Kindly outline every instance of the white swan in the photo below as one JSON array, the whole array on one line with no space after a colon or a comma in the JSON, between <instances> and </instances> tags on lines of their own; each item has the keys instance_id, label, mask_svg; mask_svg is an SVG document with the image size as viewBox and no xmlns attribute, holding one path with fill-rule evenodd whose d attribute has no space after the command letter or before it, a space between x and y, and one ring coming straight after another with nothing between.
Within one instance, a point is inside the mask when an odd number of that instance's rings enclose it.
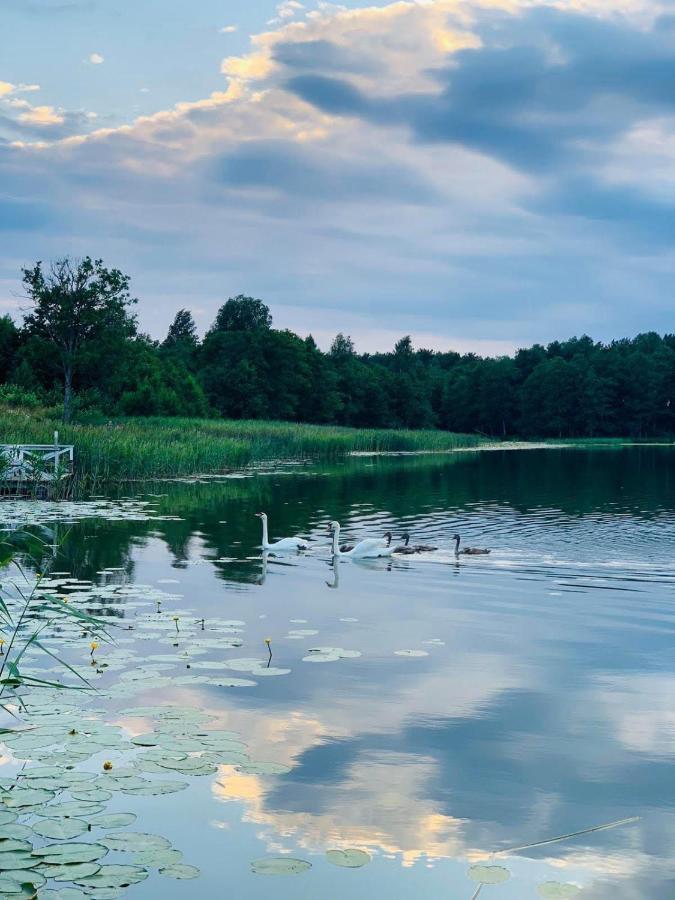
<instances>
[{"instance_id":1,"label":"white swan","mask_svg":"<svg viewBox=\"0 0 675 900\"><path fill-rule=\"evenodd\" d=\"M309 549L309 545L306 540L296 537L287 537L275 542L270 543L268 535L268 518L266 513L263 512L254 514L262 520L262 546L263 550L290 552Z\"/></svg>"},{"instance_id":2,"label":"white swan","mask_svg":"<svg viewBox=\"0 0 675 900\"><path fill-rule=\"evenodd\" d=\"M391 545L391 541L386 538L373 538L365 539L357 543L351 550L344 552L340 550L339 542L340 526L338 522L332 521L329 527L332 533L333 538L332 549L334 557L362 559L369 558L386 557L391 556L395 548Z\"/></svg>"}]
</instances>

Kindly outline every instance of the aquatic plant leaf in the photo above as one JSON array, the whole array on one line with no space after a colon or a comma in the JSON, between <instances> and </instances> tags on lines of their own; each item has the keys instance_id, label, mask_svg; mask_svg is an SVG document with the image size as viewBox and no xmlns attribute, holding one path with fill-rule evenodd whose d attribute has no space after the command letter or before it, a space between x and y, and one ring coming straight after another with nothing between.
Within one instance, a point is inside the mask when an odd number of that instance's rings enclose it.
<instances>
[{"instance_id":1,"label":"aquatic plant leaf","mask_svg":"<svg viewBox=\"0 0 675 900\"><path fill-rule=\"evenodd\" d=\"M115 813L105 814L106 813L87 817L87 821L91 826L106 828L115 828L126 827L136 821L137 817L135 813Z\"/></svg>"},{"instance_id":2,"label":"aquatic plant leaf","mask_svg":"<svg viewBox=\"0 0 675 900\"><path fill-rule=\"evenodd\" d=\"M46 878L39 872L34 869L29 870L24 869L16 870L4 871L0 873L0 880L9 885L13 884L21 886L26 883L32 884L34 888L40 888L47 883ZM42 898L42 891L39 896Z\"/></svg>"},{"instance_id":3,"label":"aquatic plant leaf","mask_svg":"<svg viewBox=\"0 0 675 900\"><path fill-rule=\"evenodd\" d=\"M7 852L0 854L0 869L4 872L12 870L29 869L38 865L41 861L40 859L24 852Z\"/></svg>"},{"instance_id":4,"label":"aquatic plant leaf","mask_svg":"<svg viewBox=\"0 0 675 900\"><path fill-rule=\"evenodd\" d=\"M537 891L540 896L549 900L553 900L554 897L558 900L566 900L569 898L575 897L581 892L581 888L571 883L545 882L538 886Z\"/></svg>"},{"instance_id":5,"label":"aquatic plant leaf","mask_svg":"<svg viewBox=\"0 0 675 900\"><path fill-rule=\"evenodd\" d=\"M73 799L86 802L102 802L110 800L113 795L110 791L102 788L92 788L88 790L76 790L71 788L70 794Z\"/></svg>"},{"instance_id":6,"label":"aquatic plant leaf","mask_svg":"<svg viewBox=\"0 0 675 900\"><path fill-rule=\"evenodd\" d=\"M105 806L101 804L79 801L66 801L61 803L42 806L39 810L35 810L36 814L46 818L79 817L104 812Z\"/></svg>"},{"instance_id":7,"label":"aquatic plant leaf","mask_svg":"<svg viewBox=\"0 0 675 900\"><path fill-rule=\"evenodd\" d=\"M62 865L74 863L89 863L104 857L108 852L108 847L100 843L78 843L67 843L51 844L33 850L33 856L42 857L42 861L49 864L55 863Z\"/></svg>"},{"instance_id":8,"label":"aquatic plant leaf","mask_svg":"<svg viewBox=\"0 0 675 900\"><path fill-rule=\"evenodd\" d=\"M87 895L78 889L68 888L62 888L64 889L51 890L51 889L41 892L40 891L39 900L87 900Z\"/></svg>"},{"instance_id":9,"label":"aquatic plant leaf","mask_svg":"<svg viewBox=\"0 0 675 900\"><path fill-rule=\"evenodd\" d=\"M509 870L501 866L479 865L472 865L468 872L469 877L473 880L482 884L492 885L502 883L506 881L510 878L510 874Z\"/></svg>"},{"instance_id":10,"label":"aquatic plant leaf","mask_svg":"<svg viewBox=\"0 0 675 900\"><path fill-rule=\"evenodd\" d=\"M98 863L92 862L85 863L57 864L45 866L42 870L47 878L53 879L57 881L76 882L83 878L89 877L96 874L102 868Z\"/></svg>"},{"instance_id":11,"label":"aquatic plant leaf","mask_svg":"<svg viewBox=\"0 0 675 900\"><path fill-rule=\"evenodd\" d=\"M119 864L121 865L105 865L100 867L97 873L87 877L78 877L74 882L88 891L92 889L111 889L124 887L144 881L149 876L147 870L139 866Z\"/></svg>"},{"instance_id":12,"label":"aquatic plant leaf","mask_svg":"<svg viewBox=\"0 0 675 900\"><path fill-rule=\"evenodd\" d=\"M409 649L402 649L394 651L395 655L399 656L414 657L425 657L429 655L428 651Z\"/></svg>"},{"instance_id":13,"label":"aquatic plant leaf","mask_svg":"<svg viewBox=\"0 0 675 900\"><path fill-rule=\"evenodd\" d=\"M32 850L32 844L27 841L15 838L11 838L0 841L0 853L11 852L26 852L30 853Z\"/></svg>"},{"instance_id":14,"label":"aquatic plant leaf","mask_svg":"<svg viewBox=\"0 0 675 900\"><path fill-rule=\"evenodd\" d=\"M44 838L70 840L88 831L88 824L84 821L76 818L68 819L45 819L33 825L33 831Z\"/></svg>"},{"instance_id":15,"label":"aquatic plant leaf","mask_svg":"<svg viewBox=\"0 0 675 900\"><path fill-rule=\"evenodd\" d=\"M171 848L171 842L162 836L148 833L129 832L107 835L99 841L111 850L135 852L139 852L151 849L167 849Z\"/></svg>"},{"instance_id":16,"label":"aquatic plant leaf","mask_svg":"<svg viewBox=\"0 0 675 900\"><path fill-rule=\"evenodd\" d=\"M134 796L157 796L177 792L185 789L189 786L187 782L165 781L150 782L147 787L129 788L122 789L122 793Z\"/></svg>"},{"instance_id":17,"label":"aquatic plant leaf","mask_svg":"<svg viewBox=\"0 0 675 900\"><path fill-rule=\"evenodd\" d=\"M12 839L14 838L21 839L29 837L34 830L29 826L14 822L9 824L0 825L0 841L4 842L7 839Z\"/></svg>"},{"instance_id":18,"label":"aquatic plant leaf","mask_svg":"<svg viewBox=\"0 0 675 900\"><path fill-rule=\"evenodd\" d=\"M0 826L8 825L16 821L18 815L14 813L7 810L0 809Z\"/></svg>"},{"instance_id":19,"label":"aquatic plant leaf","mask_svg":"<svg viewBox=\"0 0 675 900\"><path fill-rule=\"evenodd\" d=\"M280 775L290 773L291 767L283 764L271 762L251 762L237 767L238 771L248 774L257 775Z\"/></svg>"},{"instance_id":20,"label":"aquatic plant leaf","mask_svg":"<svg viewBox=\"0 0 675 900\"><path fill-rule=\"evenodd\" d=\"M2 794L2 801L6 807L13 808L34 807L46 803L54 798L55 795L53 791L41 789L23 788L18 787L9 794Z\"/></svg>"},{"instance_id":21,"label":"aquatic plant leaf","mask_svg":"<svg viewBox=\"0 0 675 900\"><path fill-rule=\"evenodd\" d=\"M268 875L296 875L309 870L312 864L304 860L291 857L266 857L255 860L251 862L251 869L255 874Z\"/></svg>"},{"instance_id":22,"label":"aquatic plant leaf","mask_svg":"<svg viewBox=\"0 0 675 900\"><path fill-rule=\"evenodd\" d=\"M345 850L338 849L326 851L326 857L327 861L337 866L348 868L359 868L364 866L371 861L371 856L367 852L357 849L345 849Z\"/></svg>"},{"instance_id":23,"label":"aquatic plant leaf","mask_svg":"<svg viewBox=\"0 0 675 900\"><path fill-rule=\"evenodd\" d=\"M178 864L181 860L183 855L181 851L172 848L168 849L159 849L154 848L134 853L132 859L133 863L154 868L160 868Z\"/></svg>"},{"instance_id":24,"label":"aquatic plant leaf","mask_svg":"<svg viewBox=\"0 0 675 900\"><path fill-rule=\"evenodd\" d=\"M179 863L174 865L169 866L159 869L159 874L168 877L180 880L194 879L200 876L201 872L197 867L186 864Z\"/></svg>"}]
</instances>

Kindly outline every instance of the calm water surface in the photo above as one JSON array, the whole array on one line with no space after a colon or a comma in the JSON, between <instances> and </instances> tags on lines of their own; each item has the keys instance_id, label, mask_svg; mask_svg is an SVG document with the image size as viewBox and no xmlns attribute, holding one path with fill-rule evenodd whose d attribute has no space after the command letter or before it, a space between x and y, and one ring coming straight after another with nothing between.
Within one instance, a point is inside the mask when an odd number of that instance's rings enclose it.
<instances>
[{"instance_id":1,"label":"calm water surface","mask_svg":"<svg viewBox=\"0 0 675 900\"><path fill-rule=\"evenodd\" d=\"M106 702L107 717L137 733L148 728L119 714L125 707L172 702L209 712L222 728L240 732L252 758L289 765L288 775L253 775L223 765L216 776L188 778L190 789L164 797L120 799L115 808L137 812L136 830L164 833L202 873L200 881L174 881L155 876L129 890L128 897L339 898L467 898L477 895L467 870L476 863L506 867L510 880L481 888L481 900L534 900L545 881L574 885L590 900L673 897L675 888L675 448L644 447L623 449L498 451L438 457L358 458L339 464L285 466L242 478L143 486L132 493L150 512L135 519L81 518L75 506L67 513L75 522L54 567L93 582L150 585L174 596L163 603L163 612L193 610L196 618L240 621L242 648L213 650L200 659L223 660L266 656L264 638L272 639L273 665L292 670L286 676L254 678L255 688L227 688L193 683L152 688ZM424 557L332 564L326 522L340 520L345 537L360 538L390 530L442 548ZM313 551L299 556L261 558L258 509L268 511L272 537L303 534L313 539ZM312 869L292 877L254 875L250 861L286 853L312 863ZM491 857L493 853L637 815L640 821L543 846ZM358 847L373 856L369 865L352 871L328 864L325 851ZM361 656L320 664L302 660L320 645L359 651ZM492 548L490 556L456 560L449 547L455 531L469 544ZM4 521L54 517L46 506L4 506ZM131 624L142 611L122 595L107 608L110 617ZM134 662L180 650L147 641ZM100 685L115 685L116 673L106 673Z\"/></svg>"}]
</instances>

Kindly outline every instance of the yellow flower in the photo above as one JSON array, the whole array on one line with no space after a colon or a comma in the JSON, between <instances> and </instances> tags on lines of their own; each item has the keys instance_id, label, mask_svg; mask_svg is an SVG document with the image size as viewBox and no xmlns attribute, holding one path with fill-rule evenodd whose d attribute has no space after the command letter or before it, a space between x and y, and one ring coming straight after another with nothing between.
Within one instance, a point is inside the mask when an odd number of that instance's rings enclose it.
<instances>
[{"instance_id":1,"label":"yellow flower","mask_svg":"<svg viewBox=\"0 0 675 900\"><path fill-rule=\"evenodd\" d=\"M95 650L97 649L99 645L98 643L94 641L95 642L91 642L90 646L91 650Z\"/></svg>"},{"instance_id":2,"label":"yellow flower","mask_svg":"<svg viewBox=\"0 0 675 900\"><path fill-rule=\"evenodd\" d=\"M103 770L105 771L109 771L113 769L113 763L110 761L105 761L103 764Z\"/></svg>"},{"instance_id":3,"label":"yellow flower","mask_svg":"<svg viewBox=\"0 0 675 900\"><path fill-rule=\"evenodd\" d=\"M265 637L264 642L269 645L271 643L271 639L270 638L266 638Z\"/></svg>"}]
</instances>

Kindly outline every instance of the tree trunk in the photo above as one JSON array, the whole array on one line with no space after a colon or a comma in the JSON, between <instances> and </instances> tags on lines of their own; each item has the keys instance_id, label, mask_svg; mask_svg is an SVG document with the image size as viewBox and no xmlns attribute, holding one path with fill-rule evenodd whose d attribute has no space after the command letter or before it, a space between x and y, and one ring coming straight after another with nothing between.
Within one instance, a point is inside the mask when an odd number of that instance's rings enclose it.
<instances>
[{"instance_id":1,"label":"tree trunk","mask_svg":"<svg viewBox=\"0 0 675 900\"><path fill-rule=\"evenodd\" d=\"M72 417L72 411L73 389L72 383L73 379L73 369L72 364L67 364L64 368L64 391L63 414L63 422L66 424L70 424Z\"/></svg>"}]
</instances>

